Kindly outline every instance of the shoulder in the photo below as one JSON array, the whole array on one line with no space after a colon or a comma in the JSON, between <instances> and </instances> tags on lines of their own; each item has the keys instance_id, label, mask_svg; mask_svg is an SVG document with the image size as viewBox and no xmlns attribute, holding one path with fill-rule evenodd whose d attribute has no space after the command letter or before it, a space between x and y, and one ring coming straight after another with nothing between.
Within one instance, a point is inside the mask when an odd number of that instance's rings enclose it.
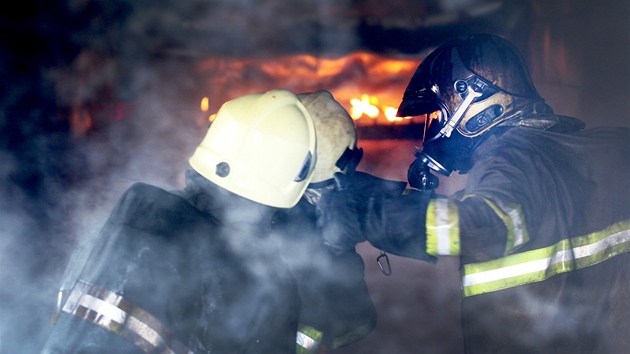
<instances>
[{"instance_id":1,"label":"shoulder","mask_svg":"<svg viewBox=\"0 0 630 354\"><path fill-rule=\"evenodd\" d=\"M136 183L124 192L108 220L108 224L141 230L157 234L170 234L177 230L188 229L200 224L216 224L215 220L197 209L184 198L159 187L143 183Z\"/></svg>"}]
</instances>

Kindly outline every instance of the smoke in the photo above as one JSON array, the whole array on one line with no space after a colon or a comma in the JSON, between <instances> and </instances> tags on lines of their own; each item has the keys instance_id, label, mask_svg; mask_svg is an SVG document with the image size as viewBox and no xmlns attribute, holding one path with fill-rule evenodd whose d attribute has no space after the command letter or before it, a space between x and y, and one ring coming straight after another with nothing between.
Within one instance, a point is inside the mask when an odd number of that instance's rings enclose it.
<instances>
[{"instance_id":1,"label":"smoke","mask_svg":"<svg viewBox=\"0 0 630 354\"><path fill-rule=\"evenodd\" d=\"M276 56L306 53L323 57L336 57L368 47L394 52L404 46L423 50L453 33L440 31L425 36L424 20L432 9L459 10L475 1L431 1L421 2L391 1L358 3L354 1L293 1L291 7L280 1L227 0L157 1L58 1L16 7L1 16L0 72L7 85L0 90L0 280L0 353L36 353L50 329L49 320L55 305L57 290L72 250L82 246L99 231L124 189L139 181L169 189L182 188L187 160L206 131L206 118L198 112L200 98L220 91L225 87L205 87L207 77L200 77L195 68L206 57L234 58L247 57L272 58ZM459 352L460 348L458 309L458 287L456 259L446 259L433 266L391 256L393 276L382 276L375 261L379 251L364 243L357 248L365 260L367 282L379 313L379 324L373 335L348 348L346 352L416 352L424 346L427 352ZM366 154L361 169L381 177L404 181L413 146L386 145L369 150L366 143ZM396 32L403 39L388 45L385 30L392 27L420 29L415 32ZM244 74L233 78L259 88L266 85ZM449 195L455 188L441 180ZM372 31L356 32L359 25Z\"/></svg>"},{"instance_id":2,"label":"smoke","mask_svg":"<svg viewBox=\"0 0 630 354\"><path fill-rule=\"evenodd\" d=\"M185 63L156 59L141 46L150 44L145 41L134 47L120 32L132 31L125 19L131 16L138 21L142 8L133 9L131 3L72 3L47 4L41 11L19 8L2 20L10 26L11 42L3 42L2 66L12 91L2 91L0 126L3 138L0 149L0 281L3 285L0 291L0 353L37 353L51 328L50 322L63 272L72 251L99 230L120 194L135 181L144 181L170 188L182 185L181 173L194 146L204 132L197 126L195 108L182 99L193 81ZM80 129L72 119L74 113L87 122L91 129Z\"/></svg>"},{"instance_id":3,"label":"smoke","mask_svg":"<svg viewBox=\"0 0 630 354\"><path fill-rule=\"evenodd\" d=\"M303 1L287 6L284 2L232 1L122 1L68 1L48 2L37 7L16 8L2 17L3 35L2 72L11 89L3 89L1 102L0 197L0 310L0 352L37 353L51 328L49 321L56 302L56 293L73 250L82 248L98 233L119 197L132 184L139 181L170 189L183 187L183 170L187 168L187 160L205 132L206 123L198 111L198 102L205 94L222 91L222 87L207 88L195 71L195 63L207 57L270 57L299 53L335 57L360 49L363 44L355 29L361 20L372 16L374 11L366 7L354 7L351 1L321 2ZM407 319L398 315L405 311L394 308L395 321ZM376 282L372 287L378 302L380 285ZM251 85L262 85L250 77Z\"/></svg>"}]
</instances>

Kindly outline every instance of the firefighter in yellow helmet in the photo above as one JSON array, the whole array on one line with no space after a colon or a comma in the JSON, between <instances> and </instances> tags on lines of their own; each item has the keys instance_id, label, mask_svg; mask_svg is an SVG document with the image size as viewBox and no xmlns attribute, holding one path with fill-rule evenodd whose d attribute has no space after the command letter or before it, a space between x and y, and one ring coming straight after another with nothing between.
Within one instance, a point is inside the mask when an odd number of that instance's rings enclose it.
<instances>
[{"instance_id":1,"label":"firefighter in yellow helmet","mask_svg":"<svg viewBox=\"0 0 630 354\"><path fill-rule=\"evenodd\" d=\"M183 190L169 191L143 183L134 184L122 196L99 235L85 254L78 251L67 269L59 295L55 324L43 353L295 353L300 304L297 284L285 266L279 265L278 239L270 226L277 210L293 207L299 201L312 178L316 162L316 142L314 125L309 113L295 94L285 90L273 90L265 93L246 95L225 103L218 112L205 137L190 159L192 170L186 171L186 185Z\"/></svg>"},{"instance_id":2,"label":"firefighter in yellow helmet","mask_svg":"<svg viewBox=\"0 0 630 354\"><path fill-rule=\"evenodd\" d=\"M432 262L440 256L457 256L461 261L463 333L466 353L620 353L629 350L630 309L630 129L626 128L585 128L578 119L556 115L536 91L520 53L511 43L497 36L479 34L458 38L436 49L419 65L406 90L397 114L404 116L428 115L422 149L416 153L417 160L410 167L408 177L413 190L403 196L391 197L376 193L364 197L343 190L324 194L320 203L324 239L337 253L353 248L356 243L366 240L379 249L402 256ZM451 196L438 195L431 190L438 185L430 170L449 176L454 170L468 175L465 188Z\"/></svg>"}]
</instances>

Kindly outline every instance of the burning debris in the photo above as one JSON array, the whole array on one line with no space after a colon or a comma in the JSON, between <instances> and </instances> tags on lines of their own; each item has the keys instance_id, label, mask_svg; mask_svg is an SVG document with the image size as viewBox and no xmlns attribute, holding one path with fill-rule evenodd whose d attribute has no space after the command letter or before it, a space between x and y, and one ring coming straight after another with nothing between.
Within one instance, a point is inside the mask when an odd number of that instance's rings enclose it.
<instances>
[{"instance_id":1,"label":"burning debris","mask_svg":"<svg viewBox=\"0 0 630 354\"><path fill-rule=\"evenodd\" d=\"M399 104L406 84L419 63L420 58L398 58L363 52L355 52L339 58L320 58L307 54L281 57L270 59L238 59L208 58L197 64L196 69L203 81L202 87L208 95L201 99L201 110L205 112L215 112L221 103L230 98L250 92L262 91L271 87L282 87L297 92L307 92L326 87L351 115L358 126L395 123L402 124L412 122L395 116L395 112Z\"/></svg>"}]
</instances>

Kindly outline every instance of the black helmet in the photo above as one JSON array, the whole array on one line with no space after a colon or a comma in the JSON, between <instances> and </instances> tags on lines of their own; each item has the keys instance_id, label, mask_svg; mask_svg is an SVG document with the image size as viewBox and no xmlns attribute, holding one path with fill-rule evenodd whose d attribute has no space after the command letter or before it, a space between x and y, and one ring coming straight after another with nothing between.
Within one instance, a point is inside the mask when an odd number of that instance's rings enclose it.
<instances>
[{"instance_id":1,"label":"black helmet","mask_svg":"<svg viewBox=\"0 0 630 354\"><path fill-rule=\"evenodd\" d=\"M427 114L423 144L423 153L430 163L430 167L446 175L450 175L453 170L465 170L464 161L480 141L479 137L493 127L500 125L511 125L508 121L519 120L525 114L534 112L547 114L552 113L551 108L546 105L534 87L524 59L516 47L506 40L493 35L477 34L459 38L437 48L420 64L407 87L401 104L398 110L398 116L415 116ZM450 155L457 154L462 156L436 156L445 154ZM434 157L427 150L435 150ZM442 146L429 147L435 143Z\"/></svg>"}]
</instances>

